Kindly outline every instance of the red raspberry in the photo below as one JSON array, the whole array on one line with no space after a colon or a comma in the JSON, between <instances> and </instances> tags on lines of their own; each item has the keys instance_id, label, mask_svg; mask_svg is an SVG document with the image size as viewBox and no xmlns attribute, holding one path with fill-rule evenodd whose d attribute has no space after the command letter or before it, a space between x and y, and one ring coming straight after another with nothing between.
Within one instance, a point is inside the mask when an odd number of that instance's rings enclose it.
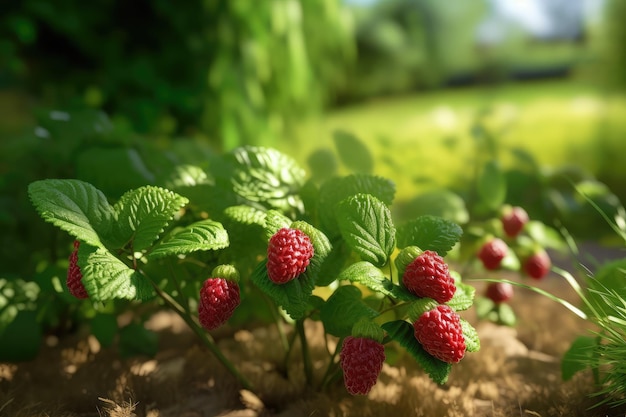
<instances>
[{"instance_id":1,"label":"red raspberry","mask_svg":"<svg viewBox=\"0 0 626 417\"><path fill-rule=\"evenodd\" d=\"M538 280L542 278L547 275L550 270L551 266L551 260L548 254L543 250L541 250L536 252L525 260L522 266L525 273L529 276L533 278Z\"/></svg>"},{"instance_id":2,"label":"red raspberry","mask_svg":"<svg viewBox=\"0 0 626 417\"><path fill-rule=\"evenodd\" d=\"M69 258L69 267L67 273L67 286L71 294L75 297L79 299L83 299L88 298L88 294L82 282L82 273L77 263L78 261L78 251L80 244L79 240L75 240L73 245L74 249Z\"/></svg>"},{"instance_id":3,"label":"red raspberry","mask_svg":"<svg viewBox=\"0 0 626 417\"><path fill-rule=\"evenodd\" d=\"M494 303L499 304L505 302L509 300L513 297L514 292L513 285L507 282L492 282L488 284L485 293L486 297L492 300Z\"/></svg>"},{"instance_id":4,"label":"red raspberry","mask_svg":"<svg viewBox=\"0 0 626 417\"><path fill-rule=\"evenodd\" d=\"M344 377L344 383L348 392L353 395L367 395L371 389L376 383L384 362L385 358L384 348L382 344L372 339L365 337L357 337L349 336L344 339L341 350L340 357L340 365L343 371Z\"/></svg>"},{"instance_id":5,"label":"red raspberry","mask_svg":"<svg viewBox=\"0 0 626 417\"><path fill-rule=\"evenodd\" d=\"M505 212L501 217L501 221L506 235L512 238L517 236L521 231L529 220L529 217L526 211L522 207L516 206Z\"/></svg>"},{"instance_id":6,"label":"red raspberry","mask_svg":"<svg viewBox=\"0 0 626 417\"><path fill-rule=\"evenodd\" d=\"M502 240L498 238L494 238L484 243L478 253L478 257L482 262L484 267L489 270L495 270L499 268L502 261L506 255L508 251L508 247L506 243Z\"/></svg>"},{"instance_id":7,"label":"red raspberry","mask_svg":"<svg viewBox=\"0 0 626 417\"><path fill-rule=\"evenodd\" d=\"M205 329L210 330L216 329L225 323L232 315L237 306L240 304L240 288L236 282L222 278L208 278L204 283L200 291L200 297L198 307L198 315L200 323Z\"/></svg>"},{"instance_id":8,"label":"red raspberry","mask_svg":"<svg viewBox=\"0 0 626 417\"><path fill-rule=\"evenodd\" d=\"M314 248L308 236L303 232L297 229L286 228L282 228L275 233L269 240L267 266L268 276L273 283L280 284L287 283L304 272L314 254Z\"/></svg>"},{"instance_id":9,"label":"red raspberry","mask_svg":"<svg viewBox=\"0 0 626 417\"><path fill-rule=\"evenodd\" d=\"M460 361L464 356L466 348L465 339L463 335L459 316L448 305L438 305L437 307L422 314L413 324L415 336L425 350L431 355L447 363L455 363Z\"/></svg>"},{"instance_id":10,"label":"red raspberry","mask_svg":"<svg viewBox=\"0 0 626 417\"><path fill-rule=\"evenodd\" d=\"M436 252L427 250L413 260L406 268L402 278L404 286L412 293L420 297L428 297L433 299L440 303L444 303L450 300L453 296L456 290L455 281L450 275L448 266L440 256Z\"/></svg>"}]
</instances>

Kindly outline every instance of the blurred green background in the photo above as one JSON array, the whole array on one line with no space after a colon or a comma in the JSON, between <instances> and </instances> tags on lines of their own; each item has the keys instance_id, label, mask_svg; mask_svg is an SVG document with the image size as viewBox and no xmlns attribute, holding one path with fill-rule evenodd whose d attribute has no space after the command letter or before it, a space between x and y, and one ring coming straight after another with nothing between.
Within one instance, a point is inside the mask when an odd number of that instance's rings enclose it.
<instances>
[{"instance_id":1,"label":"blurred green background","mask_svg":"<svg viewBox=\"0 0 626 417\"><path fill-rule=\"evenodd\" d=\"M0 121L1 144L0 171L6 223L13 219L10 198L28 181L43 177L82 177L95 182L94 175L84 174L96 165L104 169L122 162L110 149L122 146L143 157L150 146L166 153L190 138L220 153L242 145L272 146L292 156L316 177L356 170L340 163L342 138L352 135L366 145L372 171L395 180L401 201L436 188L464 189L473 179L477 160L493 158L510 170L532 168L535 172L576 171L572 182L591 177L623 199L626 195L624 157L626 62L625 2L618 0L476 0L442 2L435 0L194 0L179 4L163 0L130 2L99 0L87 4L74 0L26 0L8 4L0 17ZM151 181L150 165L128 164L126 187ZM86 131L109 131L101 138L85 140ZM82 158L87 147L98 160Z\"/></svg>"}]
</instances>

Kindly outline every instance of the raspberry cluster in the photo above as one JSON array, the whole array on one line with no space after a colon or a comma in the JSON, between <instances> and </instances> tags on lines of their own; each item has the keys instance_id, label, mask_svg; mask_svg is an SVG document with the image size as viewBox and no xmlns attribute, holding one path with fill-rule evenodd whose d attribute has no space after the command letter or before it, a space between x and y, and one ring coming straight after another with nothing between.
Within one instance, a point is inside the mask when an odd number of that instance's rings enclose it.
<instances>
[{"instance_id":1,"label":"raspberry cluster","mask_svg":"<svg viewBox=\"0 0 626 417\"><path fill-rule=\"evenodd\" d=\"M82 281L83 276L79 266L78 265L78 252L80 245L80 241L75 240L73 244L74 249L69 258L69 265L67 273L67 279L66 281L69 292L75 297L79 299L84 299L89 297Z\"/></svg>"},{"instance_id":2,"label":"raspberry cluster","mask_svg":"<svg viewBox=\"0 0 626 417\"><path fill-rule=\"evenodd\" d=\"M414 335L426 352L438 359L448 363L456 363L462 359L466 350L465 340L460 322L460 318L456 312L445 303L452 299L456 291L455 281L450 274L448 266L440 255L433 251L427 250L417 256L405 268L402 277L403 284L410 292L419 297L432 299L438 305L423 312L413 321Z\"/></svg>"}]
</instances>

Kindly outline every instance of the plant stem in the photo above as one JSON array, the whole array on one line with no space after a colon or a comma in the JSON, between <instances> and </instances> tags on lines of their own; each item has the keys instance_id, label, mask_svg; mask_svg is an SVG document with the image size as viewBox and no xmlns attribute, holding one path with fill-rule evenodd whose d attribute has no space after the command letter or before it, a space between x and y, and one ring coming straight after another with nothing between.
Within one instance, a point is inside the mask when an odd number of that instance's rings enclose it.
<instances>
[{"instance_id":1,"label":"plant stem","mask_svg":"<svg viewBox=\"0 0 626 417\"><path fill-rule=\"evenodd\" d=\"M340 338L337 342L337 344L333 353L330 358L328 366L322 378L319 389L323 391L328 384L332 380L332 376L338 371L337 364L335 363L335 359L340 350L343 343L344 338Z\"/></svg>"},{"instance_id":2,"label":"plant stem","mask_svg":"<svg viewBox=\"0 0 626 417\"><path fill-rule=\"evenodd\" d=\"M311 387L313 380L312 364L304 327L304 319L300 319L296 321L296 329L301 341L304 371L307 385Z\"/></svg>"},{"instance_id":3,"label":"plant stem","mask_svg":"<svg viewBox=\"0 0 626 417\"><path fill-rule=\"evenodd\" d=\"M230 360L228 360L217 346L213 338L204 330L200 324L196 322L192 316L186 312L184 308L174 299L160 288L151 280L150 280L155 290L168 306L178 314L196 334L204 344L213 354L241 384L247 390L253 391L252 384L239 371Z\"/></svg>"}]
</instances>

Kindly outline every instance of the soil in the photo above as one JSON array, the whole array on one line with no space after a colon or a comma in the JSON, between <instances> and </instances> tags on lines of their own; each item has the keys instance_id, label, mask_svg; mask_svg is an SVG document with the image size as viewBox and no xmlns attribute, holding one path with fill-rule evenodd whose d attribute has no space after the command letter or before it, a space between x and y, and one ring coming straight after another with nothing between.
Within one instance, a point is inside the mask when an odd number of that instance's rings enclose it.
<instances>
[{"instance_id":1,"label":"soil","mask_svg":"<svg viewBox=\"0 0 626 417\"><path fill-rule=\"evenodd\" d=\"M255 393L241 389L235 380L195 338L182 321L168 312L157 313L148 324L160 337L160 349L155 357L122 359L114 349L103 349L94 337L83 331L61 339L50 337L37 358L31 362L18 364L0 364L0 416L22 417L45 416L121 417L126 416L173 417L338 416L624 416L625 410L592 407L598 399L590 396L595 391L591 375L583 372L567 383L561 380L560 359L575 337L588 333L590 325L559 304L529 290L518 288L511 304L518 318L518 324L512 328L477 320L472 309L462 315L477 328L481 341L481 351L467 355L453 370L447 383L441 386L432 382L407 354L401 352L385 364L377 384L367 397L353 397L346 393L340 379L323 394L307 387L295 352L288 376L280 367L284 355L274 327L231 330L227 328L214 334L222 350L255 385ZM321 326L312 322L306 327L317 379L323 372L328 358ZM577 300L571 288L558 275L551 275L535 285L576 304ZM623 254L599 251L595 257L598 261ZM485 283L472 281L480 295ZM563 263L572 271L571 261L554 259Z\"/></svg>"}]
</instances>

